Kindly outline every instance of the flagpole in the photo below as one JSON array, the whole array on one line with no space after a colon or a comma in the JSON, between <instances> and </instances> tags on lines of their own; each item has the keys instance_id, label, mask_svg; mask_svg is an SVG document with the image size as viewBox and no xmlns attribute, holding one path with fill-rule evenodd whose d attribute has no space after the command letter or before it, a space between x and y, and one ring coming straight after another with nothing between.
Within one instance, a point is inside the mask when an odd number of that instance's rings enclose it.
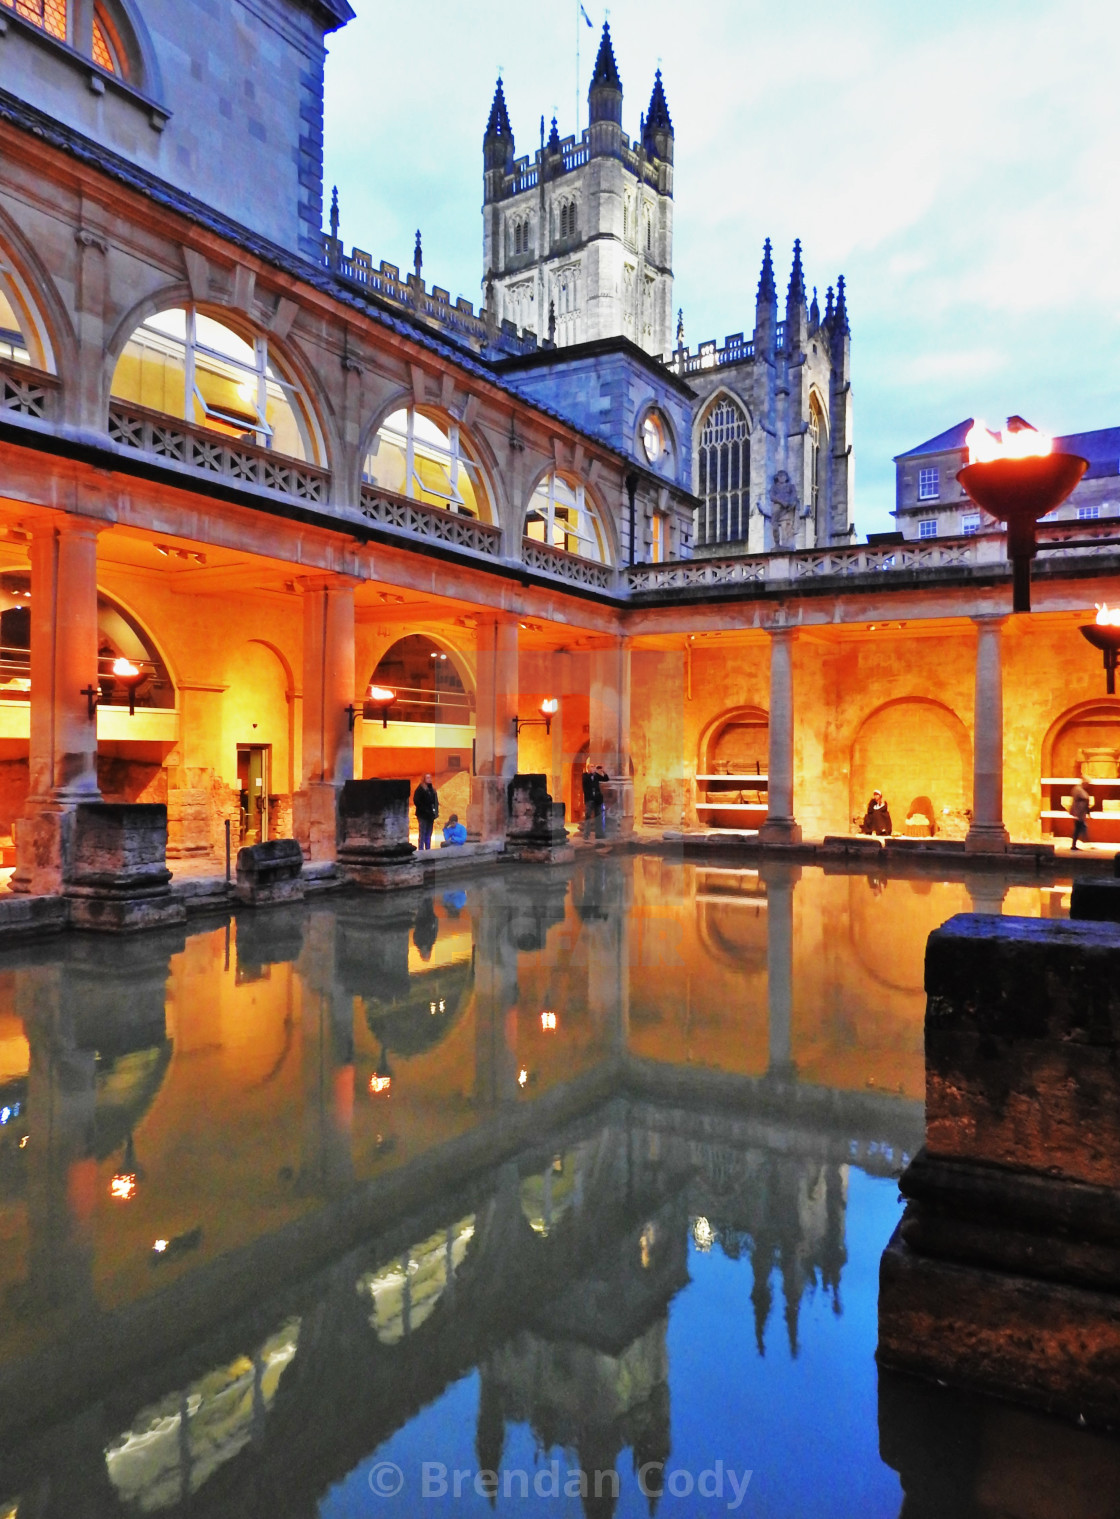
<instances>
[{"instance_id":1,"label":"flagpole","mask_svg":"<svg viewBox=\"0 0 1120 1519\"><path fill-rule=\"evenodd\" d=\"M576 120L575 139L577 146L580 140L580 25L582 18L582 8L580 0L576 0L576 90Z\"/></svg>"}]
</instances>

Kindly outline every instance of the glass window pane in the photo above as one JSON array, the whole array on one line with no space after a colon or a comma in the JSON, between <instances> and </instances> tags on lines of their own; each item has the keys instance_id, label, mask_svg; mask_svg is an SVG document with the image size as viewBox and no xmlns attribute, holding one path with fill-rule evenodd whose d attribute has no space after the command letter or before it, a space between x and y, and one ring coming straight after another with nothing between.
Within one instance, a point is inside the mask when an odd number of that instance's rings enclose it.
<instances>
[{"instance_id":1,"label":"glass window pane","mask_svg":"<svg viewBox=\"0 0 1120 1519\"><path fill-rule=\"evenodd\" d=\"M31 362L30 355L17 314L2 286L0 286L0 357L26 364Z\"/></svg>"}]
</instances>

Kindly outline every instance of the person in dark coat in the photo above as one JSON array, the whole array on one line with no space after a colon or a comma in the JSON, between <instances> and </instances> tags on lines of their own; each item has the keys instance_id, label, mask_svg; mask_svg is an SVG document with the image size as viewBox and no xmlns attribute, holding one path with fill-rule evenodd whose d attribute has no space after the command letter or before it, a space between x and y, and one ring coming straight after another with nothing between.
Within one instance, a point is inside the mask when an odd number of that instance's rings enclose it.
<instances>
[{"instance_id":1,"label":"person in dark coat","mask_svg":"<svg viewBox=\"0 0 1120 1519\"><path fill-rule=\"evenodd\" d=\"M589 758L581 779L584 804L583 835L589 837L593 829L598 835L601 831L601 817L603 802L600 777L596 768Z\"/></svg>"},{"instance_id":2,"label":"person in dark coat","mask_svg":"<svg viewBox=\"0 0 1120 1519\"><path fill-rule=\"evenodd\" d=\"M432 775L428 773L417 787L413 796L413 801L418 827L420 850L431 850L433 826L439 812L438 795L432 783Z\"/></svg>"},{"instance_id":3,"label":"person in dark coat","mask_svg":"<svg viewBox=\"0 0 1120 1519\"><path fill-rule=\"evenodd\" d=\"M861 828L862 833L875 836L889 836L892 832L892 822L888 806L879 790L875 790L869 802Z\"/></svg>"}]
</instances>

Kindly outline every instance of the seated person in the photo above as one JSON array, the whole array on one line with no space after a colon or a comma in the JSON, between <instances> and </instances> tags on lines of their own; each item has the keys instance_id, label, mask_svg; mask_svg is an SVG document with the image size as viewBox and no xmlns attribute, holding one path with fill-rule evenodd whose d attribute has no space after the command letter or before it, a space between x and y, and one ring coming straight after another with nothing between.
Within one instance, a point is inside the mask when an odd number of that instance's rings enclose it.
<instances>
[{"instance_id":1,"label":"seated person","mask_svg":"<svg viewBox=\"0 0 1120 1519\"><path fill-rule=\"evenodd\" d=\"M888 806L884 800L880 791L876 789L871 796L861 828L863 834L879 836L889 836L892 831L892 824Z\"/></svg>"},{"instance_id":2,"label":"seated person","mask_svg":"<svg viewBox=\"0 0 1120 1519\"><path fill-rule=\"evenodd\" d=\"M452 813L449 817L443 830L442 847L457 846L465 844L468 837L466 828L459 820L457 814Z\"/></svg>"}]
</instances>

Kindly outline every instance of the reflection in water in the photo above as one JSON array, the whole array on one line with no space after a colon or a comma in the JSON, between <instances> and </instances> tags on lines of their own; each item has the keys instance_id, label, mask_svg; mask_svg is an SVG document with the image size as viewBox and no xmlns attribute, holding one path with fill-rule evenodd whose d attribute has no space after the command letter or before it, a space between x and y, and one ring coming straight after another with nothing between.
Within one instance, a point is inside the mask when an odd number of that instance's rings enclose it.
<instances>
[{"instance_id":1,"label":"reflection in water","mask_svg":"<svg viewBox=\"0 0 1120 1519\"><path fill-rule=\"evenodd\" d=\"M922 1136L923 941L937 922L974 904L964 886L767 866L741 871L594 854L571 869L494 873L456 893L330 898L129 944L68 941L0 955L0 1238L0 1485L20 1519L145 1513L294 1516L416 1513L416 1490L371 1505L366 1472L376 1459L501 1470L559 1463L602 1475L580 1502L588 1514L649 1512L634 1474L648 1462L755 1470L748 1513L898 1514L905 1484L907 1516L934 1512L927 1440L889 1381L878 1396L885 1466L876 1449L875 1262L899 1212L893 1180ZM1061 911L1053 893L996 883L988 909ZM154 1240L197 1242L153 1271ZM802 1459L808 1415L820 1448L816 1467ZM461 1504L488 1513L489 1500L470 1489ZM113 1179L135 1178L126 1199Z\"/></svg>"}]
</instances>

